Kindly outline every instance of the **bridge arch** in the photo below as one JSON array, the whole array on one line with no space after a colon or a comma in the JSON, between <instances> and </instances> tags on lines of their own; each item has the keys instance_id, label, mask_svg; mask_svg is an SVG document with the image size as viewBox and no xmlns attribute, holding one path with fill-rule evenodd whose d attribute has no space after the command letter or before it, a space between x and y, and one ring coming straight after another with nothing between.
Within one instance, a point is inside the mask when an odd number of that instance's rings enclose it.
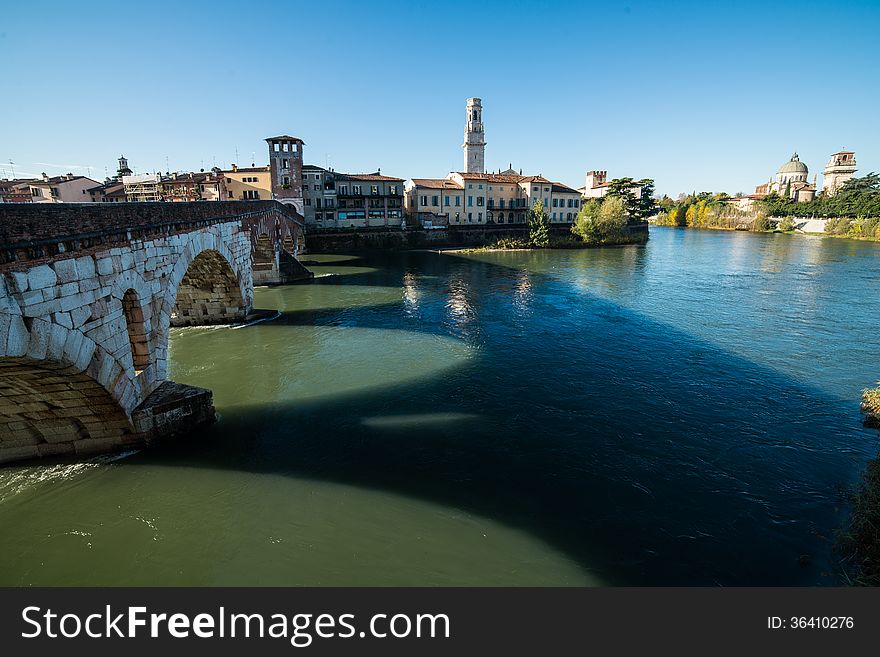
<instances>
[{"instance_id":1,"label":"bridge arch","mask_svg":"<svg viewBox=\"0 0 880 657\"><path fill-rule=\"evenodd\" d=\"M0 358L0 460L13 460L49 456L90 453L139 442L129 418L119 404L103 386L86 372L67 362L39 360L25 356Z\"/></svg>"},{"instance_id":2,"label":"bridge arch","mask_svg":"<svg viewBox=\"0 0 880 657\"><path fill-rule=\"evenodd\" d=\"M242 258L235 258L226 243L213 234L197 236L189 242L165 282L166 289L157 320L156 360L158 378L165 380L167 373L167 356L170 327L175 327L242 322L252 309L253 301L253 283L249 252Z\"/></svg>"}]
</instances>

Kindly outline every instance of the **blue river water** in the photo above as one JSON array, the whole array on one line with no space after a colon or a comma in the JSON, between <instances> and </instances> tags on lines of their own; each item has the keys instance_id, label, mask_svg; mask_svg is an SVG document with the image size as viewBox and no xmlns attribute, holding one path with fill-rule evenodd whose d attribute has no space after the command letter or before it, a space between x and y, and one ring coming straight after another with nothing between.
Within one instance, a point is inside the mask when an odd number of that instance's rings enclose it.
<instances>
[{"instance_id":1,"label":"blue river water","mask_svg":"<svg viewBox=\"0 0 880 657\"><path fill-rule=\"evenodd\" d=\"M526 585L833 585L841 583L833 543L849 512L844 494L880 449L877 432L862 428L858 406L861 389L880 380L880 244L817 237L653 228L646 246L565 251L446 253L421 252L304 256L319 277L311 284L257 290L257 306L281 310L280 318L251 327L181 329L171 341L172 379L213 389L221 420L197 437L115 461L11 467L0 472L0 583Z\"/></svg>"}]
</instances>

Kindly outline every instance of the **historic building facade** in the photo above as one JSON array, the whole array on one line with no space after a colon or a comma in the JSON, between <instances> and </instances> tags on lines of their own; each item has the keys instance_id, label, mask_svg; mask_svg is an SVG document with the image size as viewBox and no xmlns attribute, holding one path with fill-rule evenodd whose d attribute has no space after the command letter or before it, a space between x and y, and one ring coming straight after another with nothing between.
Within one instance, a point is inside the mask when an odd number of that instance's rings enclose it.
<instances>
[{"instance_id":1,"label":"historic building facade","mask_svg":"<svg viewBox=\"0 0 880 657\"><path fill-rule=\"evenodd\" d=\"M854 152L846 151L840 151L833 154L825 167L823 174L823 185L822 190L825 195L831 196L837 193L846 181L852 178L857 170L855 156Z\"/></svg>"},{"instance_id":2,"label":"historic building facade","mask_svg":"<svg viewBox=\"0 0 880 657\"><path fill-rule=\"evenodd\" d=\"M374 173L356 174L343 173L313 165L303 165L303 184L304 216L306 224L320 228L349 228L390 226L399 228L403 221L403 205L404 179L382 175L380 170Z\"/></svg>"},{"instance_id":3,"label":"historic building facade","mask_svg":"<svg viewBox=\"0 0 880 657\"><path fill-rule=\"evenodd\" d=\"M526 222L528 212L538 201L542 201L551 223L572 223L577 214L582 199L578 191L560 183L553 182L541 176L526 176L510 173L492 173L452 172L444 179L413 179L407 183L406 198L407 215L413 218L419 225L430 227L471 224L521 224Z\"/></svg>"},{"instance_id":4,"label":"historic building facade","mask_svg":"<svg viewBox=\"0 0 880 657\"><path fill-rule=\"evenodd\" d=\"M89 190L100 183L87 177L74 175L69 173L63 176L50 177L43 173L41 179L30 182L31 203L75 203L90 202Z\"/></svg>"}]
</instances>

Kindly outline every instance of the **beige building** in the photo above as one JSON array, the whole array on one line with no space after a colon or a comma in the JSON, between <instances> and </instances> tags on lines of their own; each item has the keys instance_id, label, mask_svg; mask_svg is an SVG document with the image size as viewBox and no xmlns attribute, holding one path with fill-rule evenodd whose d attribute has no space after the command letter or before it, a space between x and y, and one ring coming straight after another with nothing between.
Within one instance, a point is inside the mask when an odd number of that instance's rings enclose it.
<instances>
[{"instance_id":1,"label":"beige building","mask_svg":"<svg viewBox=\"0 0 880 657\"><path fill-rule=\"evenodd\" d=\"M87 177L74 175L70 173L63 176L49 177L44 172L41 179L30 183L31 201L35 203L77 203L90 202L91 200L88 190L98 185L98 182Z\"/></svg>"},{"instance_id":2,"label":"beige building","mask_svg":"<svg viewBox=\"0 0 880 657\"><path fill-rule=\"evenodd\" d=\"M854 152L845 151L841 151L832 155L830 160L826 165L823 174L823 185L822 190L825 195L832 196L838 192L845 182L852 178L856 170L856 162Z\"/></svg>"},{"instance_id":3,"label":"beige building","mask_svg":"<svg viewBox=\"0 0 880 657\"><path fill-rule=\"evenodd\" d=\"M221 171L224 180L229 200L272 200L272 185L270 168L268 166L258 167L239 168L234 163L230 170Z\"/></svg>"},{"instance_id":4,"label":"beige building","mask_svg":"<svg viewBox=\"0 0 880 657\"><path fill-rule=\"evenodd\" d=\"M553 182L541 176L525 176L508 171L500 173L452 172L444 179L413 179L407 183L406 200L407 214L421 225L428 227L471 224L513 224L526 222L528 212L540 198L552 223L571 223L577 215L581 201L580 192L562 184Z\"/></svg>"}]
</instances>

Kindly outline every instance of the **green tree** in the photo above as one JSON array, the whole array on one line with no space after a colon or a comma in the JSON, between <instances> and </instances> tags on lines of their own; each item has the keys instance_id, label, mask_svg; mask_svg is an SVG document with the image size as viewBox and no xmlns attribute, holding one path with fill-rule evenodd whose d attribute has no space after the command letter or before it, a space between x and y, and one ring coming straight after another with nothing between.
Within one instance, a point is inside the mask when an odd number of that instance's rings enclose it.
<instances>
[{"instance_id":1,"label":"green tree","mask_svg":"<svg viewBox=\"0 0 880 657\"><path fill-rule=\"evenodd\" d=\"M544 248L549 245L549 217L544 207L543 203L539 198L528 214L529 236L529 242L533 247Z\"/></svg>"},{"instance_id":2,"label":"green tree","mask_svg":"<svg viewBox=\"0 0 880 657\"><path fill-rule=\"evenodd\" d=\"M644 221L658 213L659 207L657 200L654 198L655 190L653 179L642 179L637 183L641 188L641 195L638 201L638 208L637 215L629 217L631 220L640 221Z\"/></svg>"},{"instance_id":3,"label":"green tree","mask_svg":"<svg viewBox=\"0 0 880 657\"><path fill-rule=\"evenodd\" d=\"M624 199L617 196L606 196L602 202L595 199L583 204L570 231L588 244L614 244L624 241L628 217Z\"/></svg>"},{"instance_id":4,"label":"green tree","mask_svg":"<svg viewBox=\"0 0 880 657\"><path fill-rule=\"evenodd\" d=\"M640 210L641 199L635 194L634 189L635 184L632 178L618 178L609 182L606 192L605 198L618 198L622 200L627 217L634 221L639 216Z\"/></svg>"}]
</instances>

